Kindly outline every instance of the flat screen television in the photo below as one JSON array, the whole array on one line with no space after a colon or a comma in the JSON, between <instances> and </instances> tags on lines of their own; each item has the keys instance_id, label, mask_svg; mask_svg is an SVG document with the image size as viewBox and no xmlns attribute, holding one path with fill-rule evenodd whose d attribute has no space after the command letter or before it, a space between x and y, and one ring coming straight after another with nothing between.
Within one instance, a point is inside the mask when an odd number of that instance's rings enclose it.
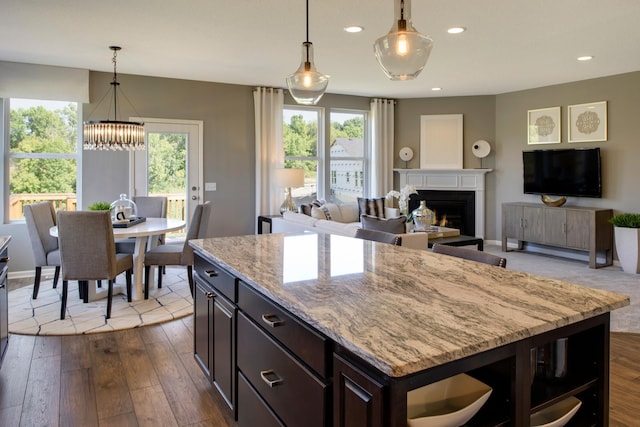
<instances>
[{"instance_id":1,"label":"flat screen television","mask_svg":"<svg viewBox=\"0 0 640 427\"><path fill-rule=\"evenodd\" d=\"M523 151L524 193L529 194L588 197L600 198L602 193L600 148L578 148L574 149L537 150L529 151Z\"/></svg>"}]
</instances>

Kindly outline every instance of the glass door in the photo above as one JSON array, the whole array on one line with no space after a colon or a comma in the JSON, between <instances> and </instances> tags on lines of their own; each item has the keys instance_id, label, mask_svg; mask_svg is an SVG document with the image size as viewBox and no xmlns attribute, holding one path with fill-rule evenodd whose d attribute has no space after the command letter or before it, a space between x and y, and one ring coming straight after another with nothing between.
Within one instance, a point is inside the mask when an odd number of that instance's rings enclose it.
<instances>
[{"instance_id":1,"label":"glass door","mask_svg":"<svg viewBox=\"0 0 640 427\"><path fill-rule=\"evenodd\" d=\"M141 118L145 122L146 144L146 150L133 152L131 188L129 194L137 196L166 196L168 201L167 210L167 217L183 220L188 224L198 203L202 202L204 193L202 186L202 121L174 120ZM168 239L184 237L187 230L167 236Z\"/></svg>"}]
</instances>

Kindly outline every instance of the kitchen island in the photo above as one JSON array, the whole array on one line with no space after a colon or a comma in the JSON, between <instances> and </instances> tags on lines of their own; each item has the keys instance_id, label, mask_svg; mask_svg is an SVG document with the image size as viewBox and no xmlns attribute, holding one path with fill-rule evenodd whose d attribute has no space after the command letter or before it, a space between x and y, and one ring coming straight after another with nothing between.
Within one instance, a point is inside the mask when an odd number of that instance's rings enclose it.
<instances>
[{"instance_id":1,"label":"kitchen island","mask_svg":"<svg viewBox=\"0 0 640 427\"><path fill-rule=\"evenodd\" d=\"M407 426L407 392L464 371L494 388L489 401L468 425L529 425L529 415L569 396L579 397L584 403L575 418L583 425L608 425L609 311L629 304L628 297L544 277L522 273L428 252L333 235L304 233L291 235L271 234L192 240L190 244L196 251L195 332L195 357L236 414L239 425L288 425L349 426L353 425ZM530 364L531 350L567 337L567 375L562 378L534 378Z\"/></svg>"}]
</instances>

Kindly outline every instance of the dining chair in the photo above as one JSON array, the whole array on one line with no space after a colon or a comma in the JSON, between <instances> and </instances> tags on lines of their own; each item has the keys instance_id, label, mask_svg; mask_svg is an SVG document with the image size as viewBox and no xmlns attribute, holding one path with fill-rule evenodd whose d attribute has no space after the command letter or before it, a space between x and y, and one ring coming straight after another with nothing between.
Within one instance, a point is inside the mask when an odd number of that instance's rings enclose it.
<instances>
[{"instance_id":1,"label":"dining chair","mask_svg":"<svg viewBox=\"0 0 640 427\"><path fill-rule=\"evenodd\" d=\"M432 252L458 257L504 268L506 267L507 259L496 255L472 249L447 245L436 243L434 243L432 247Z\"/></svg>"},{"instance_id":2,"label":"dining chair","mask_svg":"<svg viewBox=\"0 0 640 427\"><path fill-rule=\"evenodd\" d=\"M23 208L24 215L35 261L35 274L32 299L36 299L38 295L41 278L42 267L53 266L55 267L53 283L53 288L56 288L59 279L61 262L58 243L58 239L50 235L49 231L51 227L56 226L56 212L52 201L26 205Z\"/></svg>"},{"instance_id":3,"label":"dining chair","mask_svg":"<svg viewBox=\"0 0 640 427\"><path fill-rule=\"evenodd\" d=\"M212 206L210 202L204 202L206 203L197 205L188 227L186 238L183 244L165 244L157 246L147 251L144 258L145 270L145 277L144 298L148 300L149 294L150 269L153 265L158 266L158 274L157 287L162 288L162 270L164 266L187 266L188 281L192 295L193 293L193 265L194 259L192 247L188 244L189 240L199 238L207 237Z\"/></svg>"},{"instance_id":4,"label":"dining chair","mask_svg":"<svg viewBox=\"0 0 640 427\"><path fill-rule=\"evenodd\" d=\"M58 232L62 269L62 284L63 288L60 319L64 319L66 313L68 280L77 280L81 289L82 298L87 302L88 296L88 280L108 280L108 297L106 313L107 320L111 315L114 277L126 271L126 285L127 299L131 303L131 295L133 264L133 256L129 254L116 254L111 217L109 211L61 211L57 213Z\"/></svg>"},{"instance_id":5,"label":"dining chair","mask_svg":"<svg viewBox=\"0 0 640 427\"><path fill-rule=\"evenodd\" d=\"M138 217L153 218L166 218L167 214L167 197L163 196L133 196L131 200L136 204L137 214ZM116 239L116 253L128 253L133 254L135 246L135 238L130 238L126 239ZM162 244L165 240L165 235L160 235L151 237L152 239L156 239L156 244Z\"/></svg>"},{"instance_id":6,"label":"dining chair","mask_svg":"<svg viewBox=\"0 0 640 427\"><path fill-rule=\"evenodd\" d=\"M397 246L401 246L402 242L402 237L398 235L392 233L370 229L366 229L358 228L356 231L355 237L361 239L379 242L392 244Z\"/></svg>"}]
</instances>

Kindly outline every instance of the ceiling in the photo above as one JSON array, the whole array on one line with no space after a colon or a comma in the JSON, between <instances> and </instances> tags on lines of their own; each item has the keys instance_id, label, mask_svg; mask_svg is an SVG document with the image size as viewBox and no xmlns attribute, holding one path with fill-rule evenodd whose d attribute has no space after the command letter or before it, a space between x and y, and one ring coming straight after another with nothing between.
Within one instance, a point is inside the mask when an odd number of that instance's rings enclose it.
<instances>
[{"instance_id":1,"label":"ceiling","mask_svg":"<svg viewBox=\"0 0 640 427\"><path fill-rule=\"evenodd\" d=\"M416 29L434 38L434 48L424 71L413 81L388 81L373 56L373 41L390 30L393 19L393 0L310 0L310 40L314 45L317 70L331 76L327 92L345 94L397 98L431 97L496 94L640 70L640 0L414 0L412 4L413 21ZM249 85L284 87L284 78L299 67L301 44L305 39L305 0L111 0L107 2L95 0L0 0L0 60L72 67L112 72L110 44L124 47L118 55L118 72L132 74ZM467 32L451 36L446 30L453 25L467 27ZM343 28L350 25L362 25L365 31L357 34L346 33ZM585 63L575 60L580 55L593 55L594 59ZM440 92L431 91L432 87L442 87Z\"/></svg>"}]
</instances>

